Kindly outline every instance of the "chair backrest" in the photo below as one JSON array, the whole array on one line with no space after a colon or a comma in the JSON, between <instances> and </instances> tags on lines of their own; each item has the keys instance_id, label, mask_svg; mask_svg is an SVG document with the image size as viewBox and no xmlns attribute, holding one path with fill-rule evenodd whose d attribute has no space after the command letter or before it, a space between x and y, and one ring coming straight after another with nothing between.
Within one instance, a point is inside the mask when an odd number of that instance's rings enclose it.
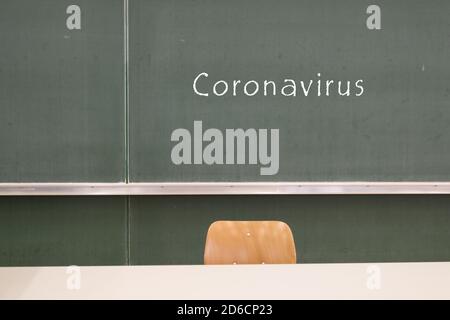
<instances>
[{"instance_id":1,"label":"chair backrest","mask_svg":"<svg viewBox=\"0 0 450 320\"><path fill-rule=\"evenodd\" d=\"M204 256L204 264L296 264L296 252L294 240L291 230L286 223L279 221L215 221L209 228L207 235Z\"/></svg>"}]
</instances>

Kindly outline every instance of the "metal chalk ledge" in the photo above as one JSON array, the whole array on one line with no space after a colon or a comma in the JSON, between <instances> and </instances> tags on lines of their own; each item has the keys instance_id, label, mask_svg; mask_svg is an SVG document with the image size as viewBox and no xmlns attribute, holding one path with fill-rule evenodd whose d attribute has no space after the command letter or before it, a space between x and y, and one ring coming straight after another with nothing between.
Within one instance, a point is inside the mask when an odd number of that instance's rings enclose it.
<instances>
[{"instance_id":1,"label":"metal chalk ledge","mask_svg":"<svg viewBox=\"0 0 450 320\"><path fill-rule=\"evenodd\" d=\"M265 195L286 195L290 194L305 195L339 194L343 195L358 194L450 194L450 182L200 182L178 183L173 182L169 183L0 183L0 196L46 196L97 195Z\"/></svg>"}]
</instances>

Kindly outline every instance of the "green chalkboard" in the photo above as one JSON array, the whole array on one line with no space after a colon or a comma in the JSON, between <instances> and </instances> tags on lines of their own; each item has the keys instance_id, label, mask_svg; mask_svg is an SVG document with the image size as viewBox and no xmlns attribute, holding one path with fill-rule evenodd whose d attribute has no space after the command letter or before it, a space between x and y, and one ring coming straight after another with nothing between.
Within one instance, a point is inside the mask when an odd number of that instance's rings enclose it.
<instances>
[{"instance_id":1,"label":"green chalkboard","mask_svg":"<svg viewBox=\"0 0 450 320\"><path fill-rule=\"evenodd\" d=\"M56 265L60 266L79 265L125 265L128 260L127 198L123 197L71 197L0 197L0 266L49 266Z\"/></svg>"},{"instance_id":2,"label":"green chalkboard","mask_svg":"<svg viewBox=\"0 0 450 320\"><path fill-rule=\"evenodd\" d=\"M298 263L414 262L439 261L450 261L450 197L443 195L312 196L270 196L197 196L73 197L0 197L0 266L74 265L142 265L202 264L206 235L209 225L216 220L282 220L290 225L296 244Z\"/></svg>"},{"instance_id":3,"label":"green chalkboard","mask_svg":"<svg viewBox=\"0 0 450 320\"><path fill-rule=\"evenodd\" d=\"M298 263L330 263L450 261L450 198L446 196L243 196L192 196L162 196L158 197L131 197L130 202L130 264L203 264L203 257L206 234L210 224L217 220L282 220L290 225L295 239Z\"/></svg>"},{"instance_id":4,"label":"green chalkboard","mask_svg":"<svg viewBox=\"0 0 450 320\"><path fill-rule=\"evenodd\" d=\"M124 180L125 152L124 63L123 0L60 0L2 0L0 6L0 182L116 182Z\"/></svg>"},{"instance_id":5,"label":"green chalkboard","mask_svg":"<svg viewBox=\"0 0 450 320\"><path fill-rule=\"evenodd\" d=\"M300 181L450 181L449 78L450 29L447 14L450 10L449 1L402 0L373 2L357 0L334 1L330 0L250 0L246 1L120 0L39 0L4 0L0 5L0 182L81 182Z\"/></svg>"},{"instance_id":6,"label":"green chalkboard","mask_svg":"<svg viewBox=\"0 0 450 320\"><path fill-rule=\"evenodd\" d=\"M422 0L376 1L379 11L370 6L374 1L348 0L344 1L324 0L266 0L230 1L136 0L130 2L129 30L130 36L130 180L134 182L189 181L450 181L450 110L449 105L450 83L450 26L449 22L450 2L445 0L431 2ZM264 140L260 130L278 129L279 164L268 174L262 174L263 157L247 148L244 160L225 161L233 146L226 148L225 129L240 129L255 129L259 143ZM224 143L206 151L212 139L201 135L211 128L219 129L212 135ZM296 96L289 95L290 89L281 90L288 78L296 82ZM263 89L265 80L275 82L275 95L271 83L267 84L267 95ZM178 144L187 141L186 131L192 140L189 148ZM325 85L327 80L333 80L327 95ZM194 80L198 75L197 93L193 89ZM305 87L312 83L307 97L301 81ZM195 134L195 121L203 127ZM177 144L179 148L174 161L172 154ZM234 80L240 81L234 94ZM182 129L183 135L177 135L176 129ZM347 96L347 80L351 90ZM248 81L247 94L244 86ZM342 86L339 92L338 80Z\"/></svg>"}]
</instances>

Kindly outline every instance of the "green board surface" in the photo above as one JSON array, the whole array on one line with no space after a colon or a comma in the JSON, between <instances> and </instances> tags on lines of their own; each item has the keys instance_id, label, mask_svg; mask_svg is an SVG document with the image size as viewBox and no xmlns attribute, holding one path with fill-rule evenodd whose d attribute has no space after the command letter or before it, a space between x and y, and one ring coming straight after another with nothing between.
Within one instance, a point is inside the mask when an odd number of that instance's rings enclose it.
<instances>
[{"instance_id":1,"label":"green board surface","mask_svg":"<svg viewBox=\"0 0 450 320\"><path fill-rule=\"evenodd\" d=\"M0 6L0 182L118 182L124 180L125 164L124 58L123 49L123 0L69 1L41 0L37 1L13 0L2 0ZM71 15L66 12L71 5L77 5L81 10L81 29L69 29L67 23Z\"/></svg>"},{"instance_id":2,"label":"green board surface","mask_svg":"<svg viewBox=\"0 0 450 320\"><path fill-rule=\"evenodd\" d=\"M235 1L130 0L130 180L134 182L157 181L450 181L450 111L449 107L450 43L449 1L427 1L419 0L377 1L381 11L381 30L368 30L366 23L370 15L366 11L372 1L351 0L341 1L322 0L283 1L261 0ZM171 157L172 148L182 139L171 141L171 134L178 128L187 129L194 141L193 127L196 120L202 121L203 129L217 128L225 135L225 129L279 129L279 171L272 175L261 175L261 163L249 164L249 149L244 164L175 164ZM254 97L243 94L242 84L253 79L262 87L264 80L273 80L277 86L277 94L264 96L262 88ZM326 79L343 80L341 91L345 93L346 81L351 81L351 96L340 96L334 86L327 97L323 90L319 98L316 87L319 72L322 86ZM297 84L297 97L286 97L279 92L284 79L294 79ZM213 85L219 79L228 82L229 92L222 96L214 96ZM308 96L301 94L300 82L312 80L314 84ZM199 79L197 88L200 93L209 93L207 97L194 93L193 80L203 71L209 74ZM363 79L364 93L359 97L354 87L358 79ZM234 80L242 80L235 97L231 87ZM223 83L218 88L220 94L224 87Z\"/></svg>"},{"instance_id":3,"label":"green board surface","mask_svg":"<svg viewBox=\"0 0 450 320\"><path fill-rule=\"evenodd\" d=\"M366 29L368 0L277 1L129 0L129 73L125 72L124 1L4 0L0 5L0 182L63 182L274 181L450 181L450 116L449 101L450 2L441 0L380 1L382 30ZM263 196L0 197L0 266L59 265L202 264L206 230L214 220L283 220L291 226L296 240L298 263L450 261L450 199L447 195L345 196ZM180 127L192 131L195 120L202 121L204 129L279 129L279 169L276 175L261 175L259 164L210 165L204 164L177 165L173 164L171 133ZM287 77L299 81L317 80L319 71L321 79L364 80L363 96L316 95L289 97L279 95L280 85ZM276 96L246 96L242 94L204 97L195 94L192 87L195 76L206 71L210 77L201 79L200 90L212 92L213 81L275 81L279 90ZM81 30L67 30L67 7L75 4L81 8Z\"/></svg>"},{"instance_id":4,"label":"green board surface","mask_svg":"<svg viewBox=\"0 0 450 320\"><path fill-rule=\"evenodd\" d=\"M411 262L450 261L450 197L436 195L432 196L203 196L106 197L0 197L0 266L77 265L147 265L202 264L206 233L210 224L217 220L282 220L290 225L296 244L298 263Z\"/></svg>"},{"instance_id":5,"label":"green board surface","mask_svg":"<svg viewBox=\"0 0 450 320\"><path fill-rule=\"evenodd\" d=\"M217 220L280 220L289 224L295 238L298 263L332 263L450 261L450 198L446 196L266 196L194 196L171 197L131 197L130 243L130 260L132 264L203 264L203 255L207 230L211 223Z\"/></svg>"},{"instance_id":6,"label":"green board surface","mask_svg":"<svg viewBox=\"0 0 450 320\"><path fill-rule=\"evenodd\" d=\"M124 23L124 0L69 1L41 0L5 0L0 5L0 182L61 182L316 181L450 181L449 79L450 29L447 14L450 10L450 2L442 0L431 2L417 0L379 1L381 30L369 30L366 22L372 15L369 1L258 0L238 1L129 0L128 24ZM226 130L255 129L254 149L245 139L243 151L227 145L232 139L225 138ZM190 157L180 165L172 155L181 137L171 137L179 129L191 133ZM208 163L206 151L211 142L202 134L214 127L223 137L223 145L212 151ZM67 23L72 14L66 12L73 4L81 8L81 29L69 30ZM214 95L214 84L224 80L230 88L224 96ZM284 96L283 88L291 78L296 84L296 96ZM206 72L208 77L200 77L195 90L210 94L207 98L194 92L193 79ZM257 83L259 90L254 96L247 96L244 84L250 81L250 93ZM261 152L265 147L272 158L266 164ZM339 94L339 80L345 92L350 81L349 96ZM203 124L199 135L194 133L194 121ZM262 134L265 129L273 140L265 144ZM327 95L325 82L335 81ZM264 81L273 82L264 93ZM240 80L234 96L233 82ZM125 41L124 29L129 35L129 41ZM222 81L217 88L220 93L224 85Z\"/></svg>"},{"instance_id":7,"label":"green board surface","mask_svg":"<svg viewBox=\"0 0 450 320\"><path fill-rule=\"evenodd\" d=\"M127 263L127 198L121 197L0 197L0 266L46 266L57 265L61 266L76 265L123 265Z\"/></svg>"}]
</instances>

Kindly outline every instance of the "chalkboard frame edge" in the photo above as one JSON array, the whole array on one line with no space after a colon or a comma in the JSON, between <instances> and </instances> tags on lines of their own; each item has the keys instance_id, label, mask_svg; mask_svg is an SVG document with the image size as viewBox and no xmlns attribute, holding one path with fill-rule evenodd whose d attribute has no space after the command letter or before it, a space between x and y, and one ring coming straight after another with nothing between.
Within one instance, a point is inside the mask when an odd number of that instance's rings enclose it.
<instances>
[{"instance_id":1,"label":"chalkboard frame edge","mask_svg":"<svg viewBox=\"0 0 450 320\"><path fill-rule=\"evenodd\" d=\"M87 195L91 196L112 195L322 195L340 194L345 195L370 194L450 194L450 182L378 182L350 181L348 182L202 182L128 183L121 182L117 183L0 183L0 196L80 196Z\"/></svg>"}]
</instances>

